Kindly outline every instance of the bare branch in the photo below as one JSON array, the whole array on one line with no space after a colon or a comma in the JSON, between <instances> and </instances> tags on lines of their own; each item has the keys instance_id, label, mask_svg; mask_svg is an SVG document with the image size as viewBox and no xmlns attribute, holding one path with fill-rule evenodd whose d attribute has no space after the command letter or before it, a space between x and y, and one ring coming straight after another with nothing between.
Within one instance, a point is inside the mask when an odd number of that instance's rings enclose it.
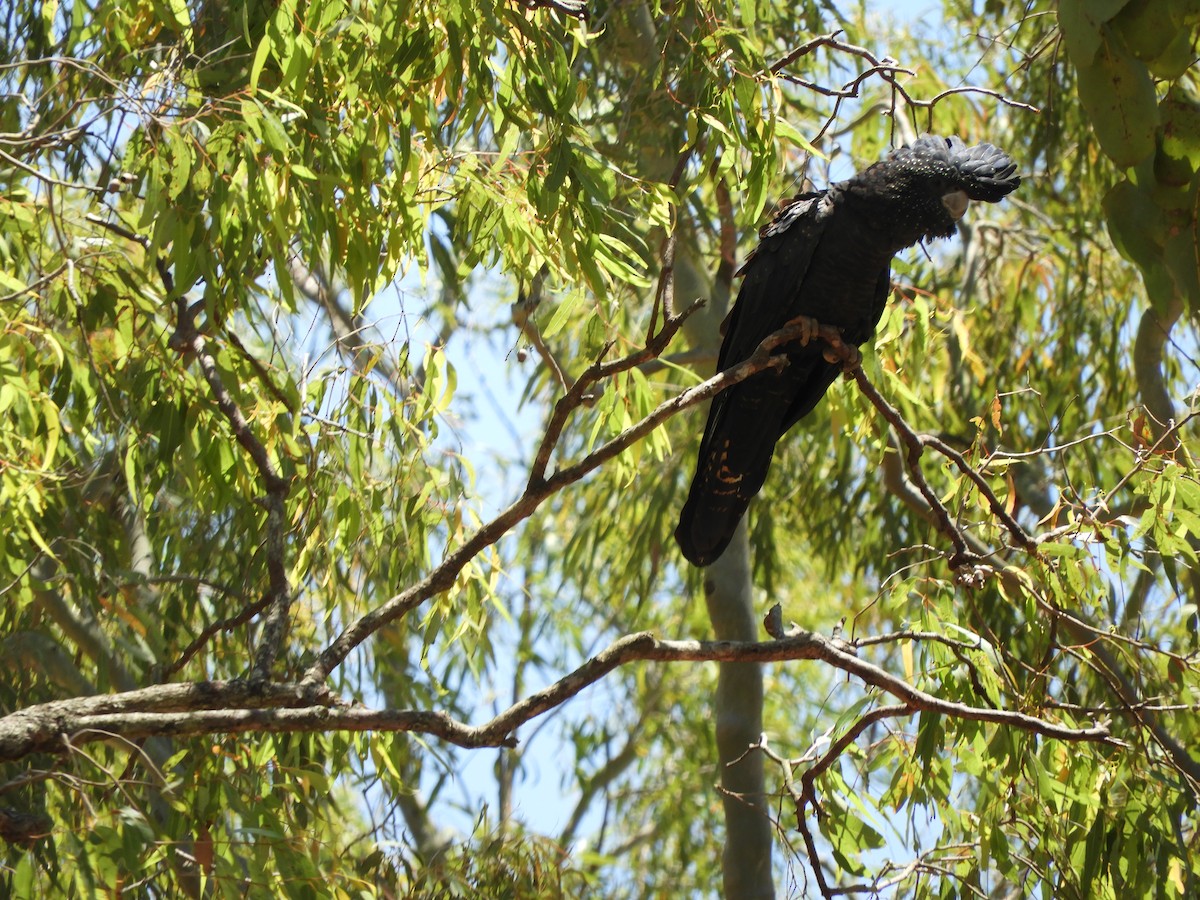
<instances>
[{"instance_id":1,"label":"bare branch","mask_svg":"<svg viewBox=\"0 0 1200 900\"><path fill-rule=\"evenodd\" d=\"M105 186L90 185L76 182L67 182L45 173L0 149L0 159L25 172L42 183L63 188L72 189L99 195L105 194L109 189Z\"/></svg>"},{"instance_id":2,"label":"bare branch","mask_svg":"<svg viewBox=\"0 0 1200 900\"><path fill-rule=\"evenodd\" d=\"M49 284L62 274L68 270L70 263L63 263L48 273L31 282L21 289L0 297L0 304L17 300L34 293L44 286Z\"/></svg>"},{"instance_id":3,"label":"bare branch","mask_svg":"<svg viewBox=\"0 0 1200 900\"><path fill-rule=\"evenodd\" d=\"M162 685L117 693L69 699L31 706L0 718L0 760L17 759L34 752L62 751L61 736L77 729L77 723L86 719L128 714L132 712L159 713L185 712L208 708L240 708L291 707L319 703L333 705L340 702L325 688L284 684L253 684L247 681L230 681Z\"/></svg>"},{"instance_id":4,"label":"bare branch","mask_svg":"<svg viewBox=\"0 0 1200 900\"><path fill-rule=\"evenodd\" d=\"M836 97L838 107L844 99L858 98L862 84L872 76L877 76L892 88L894 98L898 94L909 107L928 109L931 128L933 108L945 98L958 94L972 93L991 97L1008 106L1036 113L1041 112L1037 107L1010 99L996 90L972 86L962 86L948 89L927 100L916 100L899 82L896 76L902 74L914 77L916 73L888 58L879 58L867 49L838 39L841 29L825 35L818 36L795 48L771 66L770 71L792 83L826 96ZM863 59L870 67L838 89L829 88L787 73L783 71L796 60L822 47ZM828 121L818 136L830 125Z\"/></svg>"},{"instance_id":5,"label":"bare branch","mask_svg":"<svg viewBox=\"0 0 1200 900\"><path fill-rule=\"evenodd\" d=\"M200 306L190 307L183 296L175 299L177 321L169 346L194 356L220 410L228 422L234 437L251 458L263 482L266 495L263 502L267 510L265 537L267 565L270 588L262 606L269 608L253 670L257 678L266 680L282 646L286 631L291 599L285 558L284 537L287 527L285 502L290 490L290 482L280 472L266 447L254 432L245 416L226 387L204 336L196 327L195 316ZM126 240L148 248L149 239L114 221L89 213L87 220ZM286 405L286 398L273 383L265 369L246 349L235 336L230 341L249 362L271 392ZM155 264L168 295L174 292L173 279L165 263L159 258ZM194 641L169 671L174 671L195 653L203 641Z\"/></svg>"},{"instance_id":6,"label":"bare branch","mask_svg":"<svg viewBox=\"0 0 1200 900\"><path fill-rule=\"evenodd\" d=\"M281 648L286 631L291 599L285 558L284 537L287 527L285 500L290 490L290 482L281 475L265 446L252 431L249 423L226 388L204 337L185 319L180 325L192 329L186 345L193 351L217 404L229 423L235 438L255 463L266 490L267 521L265 531L266 556L271 604L262 633L258 652L253 669L256 677L266 679Z\"/></svg>"},{"instance_id":7,"label":"bare branch","mask_svg":"<svg viewBox=\"0 0 1200 900\"><path fill-rule=\"evenodd\" d=\"M927 101L910 101L914 106L932 108L943 99L952 95L966 93L979 94L992 97L1007 106L1038 114L1040 114L1041 109L1032 105L1014 100L999 92L991 89L974 86L960 86L943 91Z\"/></svg>"},{"instance_id":8,"label":"bare branch","mask_svg":"<svg viewBox=\"0 0 1200 900\"><path fill-rule=\"evenodd\" d=\"M873 709L864 714L839 737L819 759L805 771L801 778L801 795L815 801L814 781L839 759L846 748L871 726L886 719L911 716L919 710L907 704L894 704Z\"/></svg>"},{"instance_id":9,"label":"bare branch","mask_svg":"<svg viewBox=\"0 0 1200 900\"><path fill-rule=\"evenodd\" d=\"M138 244L144 248L150 246L150 238L136 233L118 222L113 220L104 218L94 213L88 213L84 215L86 220L125 239Z\"/></svg>"},{"instance_id":10,"label":"bare branch","mask_svg":"<svg viewBox=\"0 0 1200 900\"><path fill-rule=\"evenodd\" d=\"M888 643L897 643L903 641L930 642L943 644L953 649L962 650L981 650L984 646L982 640L971 642L951 638L939 632L904 630L885 634L866 636L852 639L851 643L856 648L860 648Z\"/></svg>"},{"instance_id":11,"label":"bare branch","mask_svg":"<svg viewBox=\"0 0 1200 900\"><path fill-rule=\"evenodd\" d=\"M949 561L951 569L978 564L982 560L968 545L962 531L956 526L947 509L925 479L920 468L920 461L924 447L922 441L893 406L885 400L867 377L863 369L859 366L850 370L850 374L856 381L860 390L897 433L907 449L907 459L909 475L932 511L939 530L954 544L954 552Z\"/></svg>"},{"instance_id":12,"label":"bare branch","mask_svg":"<svg viewBox=\"0 0 1200 900\"><path fill-rule=\"evenodd\" d=\"M980 472L968 463L962 454L934 435L923 434L916 437L922 445L933 449L950 459L955 465L976 487L987 502L992 513L1004 526L1017 542L1020 547L1035 556L1039 555L1037 541L1011 515L1003 502L1001 502Z\"/></svg>"},{"instance_id":13,"label":"bare branch","mask_svg":"<svg viewBox=\"0 0 1200 900\"><path fill-rule=\"evenodd\" d=\"M665 325L651 346L612 363L596 362L559 401L541 443L530 480L523 494L500 514L480 528L426 576L347 626L322 654L305 675L306 683L322 682L350 652L380 628L402 616L435 595L449 589L468 562L534 512L546 498L581 479L641 439L671 417L762 370L787 364L785 357L771 355L780 344L803 339L808 332L807 324L791 324L767 337L747 360L660 404L655 410L573 465L560 469L547 479L542 474L569 414L582 403L583 389L603 376L637 366L665 347L683 319L698 307L697 303Z\"/></svg>"},{"instance_id":14,"label":"bare branch","mask_svg":"<svg viewBox=\"0 0 1200 900\"><path fill-rule=\"evenodd\" d=\"M246 606L237 614L217 621L207 627L182 651L177 659L163 671L163 677L168 678L183 668L208 641L219 632L231 630L250 621L270 605L272 600L271 595L266 595L256 602Z\"/></svg>"},{"instance_id":15,"label":"bare branch","mask_svg":"<svg viewBox=\"0 0 1200 900\"><path fill-rule=\"evenodd\" d=\"M646 632L622 637L550 686L516 702L481 726L469 726L442 712L378 709L340 704L332 694L311 684L265 684L247 681L165 685L122 693L40 704L0 718L0 761L19 759L33 752L62 752L69 746L117 737L129 740L152 736L194 736L208 733L366 731L416 732L436 736L462 747L515 746L514 734L520 726L557 707L620 666L636 661L683 662L774 662L803 659L820 660L900 700L905 710L935 712L952 718L993 723L1060 740L1124 747L1104 726L1074 728L1019 712L975 707L933 696L855 655L848 643L805 631L781 641L663 641Z\"/></svg>"},{"instance_id":16,"label":"bare branch","mask_svg":"<svg viewBox=\"0 0 1200 900\"><path fill-rule=\"evenodd\" d=\"M677 241L677 231L672 231L665 240L662 256L663 260L645 342L648 344L654 339L660 308L662 311L664 322L671 321L674 317L675 260Z\"/></svg>"}]
</instances>

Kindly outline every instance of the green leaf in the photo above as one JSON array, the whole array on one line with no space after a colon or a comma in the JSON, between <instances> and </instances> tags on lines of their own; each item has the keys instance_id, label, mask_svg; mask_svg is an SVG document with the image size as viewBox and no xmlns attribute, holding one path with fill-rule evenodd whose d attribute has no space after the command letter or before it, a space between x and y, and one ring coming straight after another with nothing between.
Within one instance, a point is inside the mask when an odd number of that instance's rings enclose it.
<instances>
[{"instance_id":1,"label":"green leaf","mask_svg":"<svg viewBox=\"0 0 1200 900\"><path fill-rule=\"evenodd\" d=\"M191 50L193 43L191 18L186 0L166 0L170 13L177 30L184 40L186 46Z\"/></svg>"},{"instance_id":2,"label":"green leaf","mask_svg":"<svg viewBox=\"0 0 1200 900\"><path fill-rule=\"evenodd\" d=\"M1069 56L1078 67L1091 64L1102 43L1102 26L1120 12L1130 0L1060 0L1057 6L1058 19Z\"/></svg>"},{"instance_id":3,"label":"green leaf","mask_svg":"<svg viewBox=\"0 0 1200 900\"><path fill-rule=\"evenodd\" d=\"M780 116L774 120L774 125L777 135L781 138L790 142L799 147L812 157L818 159L827 160L828 156L815 147L807 138L784 117Z\"/></svg>"},{"instance_id":4,"label":"green leaf","mask_svg":"<svg viewBox=\"0 0 1200 900\"><path fill-rule=\"evenodd\" d=\"M556 308L549 321L542 330L542 336L546 339L552 338L564 328L583 300L583 293L577 290L568 292Z\"/></svg>"},{"instance_id":5,"label":"green leaf","mask_svg":"<svg viewBox=\"0 0 1200 900\"><path fill-rule=\"evenodd\" d=\"M0 288L6 292L12 294L19 294L27 290L27 285L21 280L0 268Z\"/></svg>"},{"instance_id":6,"label":"green leaf","mask_svg":"<svg viewBox=\"0 0 1200 900\"><path fill-rule=\"evenodd\" d=\"M753 28L757 20L756 0L739 0L739 9L742 24L749 29Z\"/></svg>"},{"instance_id":7,"label":"green leaf","mask_svg":"<svg viewBox=\"0 0 1200 900\"><path fill-rule=\"evenodd\" d=\"M265 145L271 149L286 153L290 151L293 145L286 132L280 119L271 110L263 108L261 117L262 131Z\"/></svg>"},{"instance_id":8,"label":"green leaf","mask_svg":"<svg viewBox=\"0 0 1200 900\"><path fill-rule=\"evenodd\" d=\"M1105 26L1101 31L1100 45L1092 61L1078 65L1079 95L1102 148L1117 165L1124 168L1132 167L1150 155L1155 148L1155 130L1158 123L1158 106L1153 80L1145 65L1132 56L1119 38Z\"/></svg>"},{"instance_id":9,"label":"green leaf","mask_svg":"<svg viewBox=\"0 0 1200 900\"><path fill-rule=\"evenodd\" d=\"M553 144L547 159L547 172L542 185L544 194L556 194L560 190L571 167L572 157L571 147L566 140L557 140ZM557 202L551 205L556 206Z\"/></svg>"},{"instance_id":10,"label":"green leaf","mask_svg":"<svg viewBox=\"0 0 1200 900\"><path fill-rule=\"evenodd\" d=\"M1144 269L1162 261L1162 249L1166 239L1164 218L1161 209L1146 190L1125 178L1112 187L1102 202L1110 234L1119 251L1126 257Z\"/></svg>"},{"instance_id":11,"label":"green leaf","mask_svg":"<svg viewBox=\"0 0 1200 900\"><path fill-rule=\"evenodd\" d=\"M264 36L259 42L252 62L249 77L249 87L252 92L257 90L262 71L271 52L271 46L272 42L270 36Z\"/></svg>"},{"instance_id":12,"label":"green leaf","mask_svg":"<svg viewBox=\"0 0 1200 900\"><path fill-rule=\"evenodd\" d=\"M1178 28L1170 12L1170 4L1161 0L1146 0L1146 2L1127 2L1122 10L1112 20L1112 30L1118 34L1133 55L1144 62L1155 60L1164 53L1178 32Z\"/></svg>"},{"instance_id":13,"label":"green leaf","mask_svg":"<svg viewBox=\"0 0 1200 900\"><path fill-rule=\"evenodd\" d=\"M1164 251L1164 261L1173 278L1176 293L1185 299L1193 311L1200 310L1200 270L1196 261L1200 258L1200 242L1194 228L1178 230L1168 238Z\"/></svg>"}]
</instances>

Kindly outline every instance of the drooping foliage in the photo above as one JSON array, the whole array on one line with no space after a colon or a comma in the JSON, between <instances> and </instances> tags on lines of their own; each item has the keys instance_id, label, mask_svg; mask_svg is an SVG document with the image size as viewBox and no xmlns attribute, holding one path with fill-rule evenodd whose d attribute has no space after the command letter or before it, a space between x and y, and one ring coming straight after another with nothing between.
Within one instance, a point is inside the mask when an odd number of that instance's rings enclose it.
<instances>
[{"instance_id":1,"label":"drooping foliage","mask_svg":"<svg viewBox=\"0 0 1200 900\"><path fill-rule=\"evenodd\" d=\"M1193 457L1200 146L1193 5L1181 1L945 4L948 27L912 32L885 18L814 2L603 4L531 2L166 2L8 3L0 18L0 667L0 893L28 896L86 893L518 896L687 896L717 891L723 839L708 663L631 662L519 730L517 748L463 749L430 718L352 720L356 710L436 712L475 725L555 681L624 633L707 638L697 574L670 542L703 417L692 408L609 454L609 442L711 373L734 272L771 207L810 179L821 187L922 131L991 141L1020 159L1024 185L1005 205L972 209L958 239L906 254L863 372L900 418L899 427L849 378L784 443L749 520L755 604L847 641L884 679L828 655L766 665L763 755L776 834L773 880L784 897L855 885L916 896L1190 897L1197 891L1197 543L1200 497ZM646 356L572 395L575 378L650 345ZM652 337L697 299L706 301L665 347ZM17 752L25 710L39 710L40 743ZM83 698L86 713L38 705ZM336 642L363 621L363 639Z\"/></svg>"}]
</instances>

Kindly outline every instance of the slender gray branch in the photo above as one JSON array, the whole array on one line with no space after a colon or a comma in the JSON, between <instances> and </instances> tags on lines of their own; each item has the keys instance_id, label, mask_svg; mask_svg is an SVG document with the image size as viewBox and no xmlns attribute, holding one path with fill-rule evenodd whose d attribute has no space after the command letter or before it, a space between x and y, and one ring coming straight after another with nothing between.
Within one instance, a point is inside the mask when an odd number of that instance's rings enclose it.
<instances>
[{"instance_id":1,"label":"slender gray branch","mask_svg":"<svg viewBox=\"0 0 1200 900\"><path fill-rule=\"evenodd\" d=\"M774 349L787 342L804 339L809 327L803 324L791 324L768 336L747 360L666 401L646 416L573 465L563 467L548 477L538 475L538 468L546 466L569 413L582 404L583 388L603 377L635 367L662 350L689 313L699 307L695 304L665 325L654 341L655 345L611 363L595 362L557 406L534 464L534 473L521 496L454 550L425 577L351 623L329 645L305 675L305 683L322 683L350 652L381 627L401 617L435 595L449 589L463 568L477 555L538 509L544 500L600 467L682 410L707 400L722 390L768 368L786 365L786 357L771 355Z\"/></svg>"},{"instance_id":2,"label":"slender gray branch","mask_svg":"<svg viewBox=\"0 0 1200 900\"><path fill-rule=\"evenodd\" d=\"M267 511L265 539L270 601L257 655L252 669L255 679L266 680L282 647L286 634L291 601L291 591L288 579L284 540L287 529L286 499L290 491L290 482L281 472L267 448L254 432L249 422L225 385L205 337L196 329L193 317L180 302L176 332L171 342L188 350L193 354L220 410L228 422L235 439L253 461L265 488L264 505Z\"/></svg>"}]
</instances>

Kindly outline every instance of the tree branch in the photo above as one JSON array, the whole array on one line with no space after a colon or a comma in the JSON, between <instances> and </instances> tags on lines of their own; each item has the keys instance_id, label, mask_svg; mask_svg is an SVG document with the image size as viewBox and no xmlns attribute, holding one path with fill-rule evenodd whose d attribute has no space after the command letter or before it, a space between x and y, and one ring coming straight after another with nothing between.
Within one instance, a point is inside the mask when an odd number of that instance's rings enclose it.
<instances>
[{"instance_id":1,"label":"tree branch","mask_svg":"<svg viewBox=\"0 0 1200 900\"><path fill-rule=\"evenodd\" d=\"M284 547L287 526L286 499L290 491L290 481L282 475L263 442L255 434L244 414L226 387L204 336L196 327L195 318L197 306L189 306L184 296L175 299L176 320L175 329L168 345L178 351L194 355L219 409L228 422L234 437L251 458L264 485L267 516L265 541L269 588L262 605L269 607L252 673L256 679L266 680L283 644L286 634L291 601ZM87 220L124 239L148 249L150 241L121 224L89 213ZM174 293L174 281L169 269L161 259L155 259L155 265L168 295ZM258 373L270 386L270 380L262 368L235 339L236 344ZM184 654L183 663L198 646L194 643Z\"/></svg>"},{"instance_id":2,"label":"tree branch","mask_svg":"<svg viewBox=\"0 0 1200 900\"><path fill-rule=\"evenodd\" d=\"M350 652L380 628L411 611L431 597L450 588L463 568L477 555L538 509L544 500L587 475L629 447L676 414L765 369L786 365L786 357L772 355L772 351L782 344L803 339L810 333L808 323L789 324L766 338L747 360L664 402L642 420L628 428L573 465L562 468L549 477L536 477L539 465L544 467L570 412L582 403L583 387L609 375L641 364L666 345L684 318L700 306L695 304L665 325L651 346L612 363L596 362L581 376L566 397L560 399L542 440L531 478L521 496L453 551L425 577L351 623L331 642L304 676L305 683L321 683Z\"/></svg>"},{"instance_id":3,"label":"tree branch","mask_svg":"<svg viewBox=\"0 0 1200 900\"><path fill-rule=\"evenodd\" d=\"M415 732L432 735L463 747L515 746L514 732L525 723L559 706L618 667L636 661L681 662L777 662L803 659L820 660L898 699L907 710L935 712L953 718L997 724L1064 741L1101 743L1108 746L1125 747L1103 726L1073 728L1016 711L974 707L934 696L856 656L846 642L802 631L789 638L760 642L738 641L665 641L645 632L622 637L557 682L517 702L481 726L470 726L440 712L364 708L342 704L329 691L306 684L262 684L246 681L164 685L129 692L41 704L0 718L0 761L15 760L36 752L60 752L87 742L119 737L129 740L151 736L196 736L211 733L365 731Z\"/></svg>"},{"instance_id":4,"label":"tree branch","mask_svg":"<svg viewBox=\"0 0 1200 900\"><path fill-rule=\"evenodd\" d=\"M228 422L235 439L251 458L264 485L266 495L263 502L267 512L265 543L269 588L269 608L260 638L259 648L252 668L253 678L266 680L282 647L286 634L291 601L291 592L287 574L284 539L287 528L286 499L290 491L290 481L282 475L266 447L257 436L225 385L204 336L196 328L194 318L180 299L175 333L171 339L171 345L192 351L219 408Z\"/></svg>"},{"instance_id":5,"label":"tree branch","mask_svg":"<svg viewBox=\"0 0 1200 900\"><path fill-rule=\"evenodd\" d=\"M828 750L804 772L801 778L801 798L804 803L816 803L815 780L835 763L848 746L858 739L861 734L873 725L888 718L908 717L919 711L910 705L901 703L876 708L869 711L857 719L836 741L832 742Z\"/></svg>"},{"instance_id":6,"label":"tree branch","mask_svg":"<svg viewBox=\"0 0 1200 900\"><path fill-rule=\"evenodd\" d=\"M837 38L843 31L839 29L826 35L818 36L795 48L771 66L770 71L790 82L823 95L837 98L838 105L845 99L857 98L863 82L876 75L891 87L895 95L899 95L909 107L927 109L929 113L929 127L932 127L933 108L942 100L955 94L976 93L991 97L1008 106L1036 113L1041 111L1028 104L1013 100L995 90L972 86L963 86L947 89L928 100L915 100L896 78L900 73L914 78L916 73L889 58L879 58L865 48L847 43ZM870 67L838 89L829 88L786 73L785 69L799 58L823 47L863 59Z\"/></svg>"},{"instance_id":7,"label":"tree branch","mask_svg":"<svg viewBox=\"0 0 1200 900\"><path fill-rule=\"evenodd\" d=\"M1133 353L1134 370L1142 402L1149 414L1156 440L1173 430L1174 405L1167 387L1163 368L1165 359L1164 350L1172 329L1183 313L1183 300L1176 294L1162 314L1151 307L1145 310L1139 323ZM1171 450L1179 442L1174 438Z\"/></svg>"}]
</instances>

